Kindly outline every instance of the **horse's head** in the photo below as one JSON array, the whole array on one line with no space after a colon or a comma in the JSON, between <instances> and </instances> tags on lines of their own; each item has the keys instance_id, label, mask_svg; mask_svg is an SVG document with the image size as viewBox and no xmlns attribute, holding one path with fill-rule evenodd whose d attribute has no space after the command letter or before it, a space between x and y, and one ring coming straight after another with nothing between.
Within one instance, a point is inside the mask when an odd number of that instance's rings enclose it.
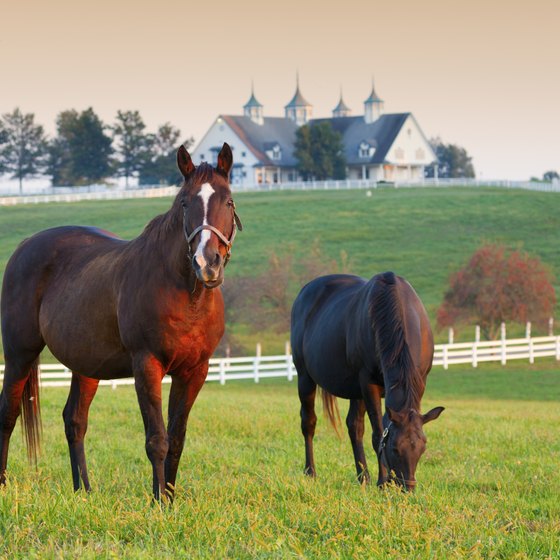
<instances>
[{"instance_id":1,"label":"horse's head","mask_svg":"<svg viewBox=\"0 0 560 560\"><path fill-rule=\"evenodd\" d=\"M387 423L385 427L379 449L379 456L388 472L389 478L409 490L414 490L416 484L415 473L418 462L426 447L427 439L423 431L423 425L428 422L437 419L444 409L443 407L437 407L422 415L414 409L397 412L389 408L387 410Z\"/></svg>"},{"instance_id":2,"label":"horse's head","mask_svg":"<svg viewBox=\"0 0 560 560\"><path fill-rule=\"evenodd\" d=\"M177 158L178 167L184 178L182 189L183 225L188 248L187 251L198 280L208 288L218 287L223 281L224 268L230 258L231 248L237 229L241 230L242 226L236 211L229 184L229 175L233 162L232 151L225 142L217 158L217 164L215 168L205 162L195 167L187 150L182 146L178 149Z\"/></svg>"}]
</instances>

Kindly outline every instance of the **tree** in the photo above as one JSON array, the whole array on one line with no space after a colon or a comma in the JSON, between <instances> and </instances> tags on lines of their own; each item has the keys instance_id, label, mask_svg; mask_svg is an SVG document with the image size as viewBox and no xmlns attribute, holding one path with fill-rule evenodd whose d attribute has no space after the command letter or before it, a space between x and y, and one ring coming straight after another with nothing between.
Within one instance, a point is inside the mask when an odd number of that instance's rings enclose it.
<instances>
[{"instance_id":1,"label":"tree","mask_svg":"<svg viewBox=\"0 0 560 560\"><path fill-rule=\"evenodd\" d=\"M141 185L158 184L176 184L181 180L181 176L177 168L176 159L176 151L178 147L181 134L180 130L176 128L169 123L165 123L159 127L155 135L149 136L149 156L140 170L139 175L139 182ZM183 144L187 149L195 142L192 137L184 141Z\"/></svg>"},{"instance_id":2,"label":"tree","mask_svg":"<svg viewBox=\"0 0 560 560\"><path fill-rule=\"evenodd\" d=\"M321 122L313 125L304 125L297 130L294 155L298 161L297 168L304 180L314 179L318 180L335 179L346 179L346 161L344 155L344 147L341 134L334 130L329 122Z\"/></svg>"},{"instance_id":3,"label":"tree","mask_svg":"<svg viewBox=\"0 0 560 560\"><path fill-rule=\"evenodd\" d=\"M144 133L146 127L138 111L117 111L116 124L112 127L114 138L117 142L117 151L118 157L117 164L117 173L121 176L125 177L126 186L128 187L130 178L140 171L146 164L150 156L150 147L153 140L151 137Z\"/></svg>"},{"instance_id":4,"label":"tree","mask_svg":"<svg viewBox=\"0 0 560 560\"><path fill-rule=\"evenodd\" d=\"M23 189L23 179L41 174L45 168L47 149L47 140L42 126L35 124L33 113L24 114L17 108L11 113L3 114L0 130L0 170L4 173L10 173L13 178L19 180L20 194Z\"/></svg>"},{"instance_id":5,"label":"tree","mask_svg":"<svg viewBox=\"0 0 560 560\"><path fill-rule=\"evenodd\" d=\"M95 113L92 108L79 113L75 110L62 111L57 118L57 136L51 143L49 150L49 160L48 173L51 177L53 185L86 185L99 182L111 175L111 162L110 157L112 153L111 139L104 131L106 127Z\"/></svg>"},{"instance_id":6,"label":"tree","mask_svg":"<svg viewBox=\"0 0 560 560\"><path fill-rule=\"evenodd\" d=\"M444 144L439 137L431 140L430 143L436 154L437 158L437 176L441 178L475 178L475 171L472 163L472 159L464 148L453 144ZM426 169L426 177L434 177L434 167L429 165Z\"/></svg>"},{"instance_id":7,"label":"tree","mask_svg":"<svg viewBox=\"0 0 560 560\"><path fill-rule=\"evenodd\" d=\"M556 297L553 285L554 279L552 275L539 259L519 250L507 251L504 246L496 244L486 244L477 250L466 265L450 277L450 286L444 297L444 301L437 311L437 322L440 327L450 326L460 323L478 323L486 338L495 338L502 322L508 321L522 323L529 321L545 323L552 314L556 303Z\"/></svg>"},{"instance_id":8,"label":"tree","mask_svg":"<svg viewBox=\"0 0 560 560\"><path fill-rule=\"evenodd\" d=\"M552 170L548 171L543 174L543 181L551 182L556 179L560 179L560 175L556 171Z\"/></svg>"}]
</instances>

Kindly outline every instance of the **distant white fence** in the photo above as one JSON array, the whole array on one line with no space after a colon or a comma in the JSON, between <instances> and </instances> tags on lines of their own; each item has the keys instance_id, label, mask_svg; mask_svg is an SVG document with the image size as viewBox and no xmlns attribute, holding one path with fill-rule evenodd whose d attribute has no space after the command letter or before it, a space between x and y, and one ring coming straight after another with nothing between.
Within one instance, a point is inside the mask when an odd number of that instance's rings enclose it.
<instances>
[{"instance_id":1,"label":"distant white fence","mask_svg":"<svg viewBox=\"0 0 560 560\"><path fill-rule=\"evenodd\" d=\"M493 181L473 179L426 179L414 182L398 181L389 183L377 182L369 180L347 180L342 180L271 183L241 186L233 184L231 189L237 192L243 191L250 192L260 192L290 190L335 190L358 189L443 187L496 187L522 189L547 192L560 192L560 185L558 181L550 183L498 180ZM89 192L89 187L57 187L49 189L53 191L65 189L63 193L52 192L47 194L19 195L0 196L0 206L9 206L19 204L32 204L52 202L73 202L91 200L109 200L174 196L178 190L176 186L162 187L136 188L124 190L120 189L114 190L95 185L95 191Z\"/></svg>"},{"instance_id":2,"label":"distant white fence","mask_svg":"<svg viewBox=\"0 0 560 560\"><path fill-rule=\"evenodd\" d=\"M80 189L75 192L69 192L54 194L44 194L0 197L0 206L10 206L20 204L33 204L53 202L74 202L94 200L111 200L141 198L153 198L171 196L176 196L178 189L172 185L171 187L158 187L142 189L124 190L106 190L91 192L84 192Z\"/></svg>"},{"instance_id":3,"label":"distant white fence","mask_svg":"<svg viewBox=\"0 0 560 560\"><path fill-rule=\"evenodd\" d=\"M447 369L450 365L461 364L470 364L476 368L480 362L501 362L504 366L509 360L527 359L532 364L536 358L553 357L560 361L560 336L548 336L544 337L537 337L510 339L503 339L495 341L483 341L463 343L439 344L435 345L434 365L440 365Z\"/></svg>"},{"instance_id":4,"label":"distant white fence","mask_svg":"<svg viewBox=\"0 0 560 560\"><path fill-rule=\"evenodd\" d=\"M522 338L506 340L443 344L435 344L434 365L448 369L449 365L462 364L470 364L474 367L483 362L500 362L505 365L508 361L523 359L533 363L536 358L553 357L560 361L560 336ZM262 379L283 377L291 381L296 374L291 354L284 355L225 358L211 358L207 381L219 381L221 385L229 381L250 379L257 383ZM41 386L46 387L65 387L70 385L71 373L63 364L45 364L40 367ZM135 383L132 378L112 380L101 380L100 385L111 386L114 390L120 385L130 385ZM3 380L4 364L0 368L0 380ZM167 384L172 380L167 375L162 381Z\"/></svg>"}]
</instances>

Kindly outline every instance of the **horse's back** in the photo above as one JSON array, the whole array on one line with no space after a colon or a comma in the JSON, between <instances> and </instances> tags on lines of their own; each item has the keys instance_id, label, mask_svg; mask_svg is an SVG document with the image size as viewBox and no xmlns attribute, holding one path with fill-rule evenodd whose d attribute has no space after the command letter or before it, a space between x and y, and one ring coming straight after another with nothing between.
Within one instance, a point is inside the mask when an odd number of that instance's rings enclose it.
<instances>
[{"instance_id":1,"label":"horse's back","mask_svg":"<svg viewBox=\"0 0 560 560\"><path fill-rule=\"evenodd\" d=\"M7 264L3 280L1 305L3 342L7 353L13 350L16 354L26 347L40 350L45 343L54 350L49 343L49 337L56 339L55 347L63 346L68 337L74 338L78 327L82 336L87 336L100 313L114 313L110 306L111 300L111 284L108 279L117 260L115 256L126 242L101 229L77 226L63 226L42 231L23 241L16 250ZM98 302L94 305L89 305L94 299ZM83 321L84 317L90 320L89 324ZM100 306L98 301L103 301L105 305ZM115 319L111 330L114 331Z\"/></svg>"},{"instance_id":2,"label":"horse's back","mask_svg":"<svg viewBox=\"0 0 560 560\"><path fill-rule=\"evenodd\" d=\"M357 276L339 274L319 277L304 286L294 302L292 310L291 342L294 362L299 374L305 373L311 376L317 384L333 394L347 398L354 397L354 393L358 390L357 379L353 379L355 373L347 362L346 342L347 330L347 319L354 296L366 284L366 280Z\"/></svg>"}]
</instances>

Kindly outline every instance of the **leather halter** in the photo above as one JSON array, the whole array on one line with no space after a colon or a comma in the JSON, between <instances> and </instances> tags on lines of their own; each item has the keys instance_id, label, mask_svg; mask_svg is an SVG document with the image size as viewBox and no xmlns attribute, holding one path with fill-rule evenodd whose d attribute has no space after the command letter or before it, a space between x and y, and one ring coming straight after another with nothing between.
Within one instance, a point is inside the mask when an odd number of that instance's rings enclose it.
<instances>
[{"instance_id":1,"label":"leather halter","mask_svg":"<svg viewBox=\"0 0 560 560\"><path fill-rule=\"evenodd\" d=\"M233 205L233 228L232 233L229 239L219 230L215 227L209 224L202 224L196 228L189 234L187 230L187 219L188 207L185 206L183 212L183 230L187 243L187 250L189 258L192 258L192 253L190 244L197 234L204 230L208 230L214 233L222 243L226 246L227 252L224 261L224 268L227 264L231 256L231 248L237 232L238 227L241 231L242 227L239 217L235 211L235 205Z\"/></svg>"},{"instance_id":2,"label":"leather halter","mask_svg":"<svg viewBox=\"0 0 560 560\"><path fill-rule=\"evenodd\" d=\"M389 432L391 427L393 423L391 420L383 432L381 440L379 446L379 450L378 454L381 461L383 465L387 470L388 477L390 474L390 467L389 467L386 455L386 446L389 436Z\"/></svg>"}]
</instances>

